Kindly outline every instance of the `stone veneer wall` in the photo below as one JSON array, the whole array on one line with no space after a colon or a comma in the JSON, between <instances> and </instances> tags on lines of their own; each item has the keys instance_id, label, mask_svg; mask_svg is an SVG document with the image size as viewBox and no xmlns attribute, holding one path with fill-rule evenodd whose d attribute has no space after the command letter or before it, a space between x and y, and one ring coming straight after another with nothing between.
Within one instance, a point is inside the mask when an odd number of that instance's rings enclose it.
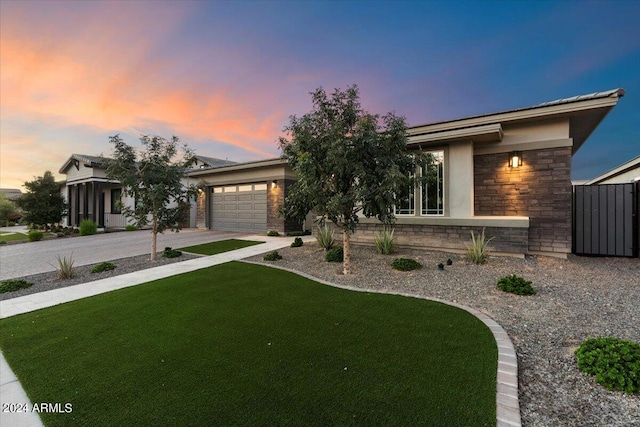
<instances>
[{"instance_id":1,"label":"stone veneer wall","mask_svg":"<svg viewBox=\"0 0 640 427\"><path fill-rule=\"evenodd\" d=\"M572 190L570 173L571 167L571 147L558 148L534 150L522 152L523 166L516 168L508 168L508 153L478 155L474 156L474 211L477 216L527 216L531 219L528 235L528 251L570 253L572 241Z\"/></svg>"},{"instance_id":2,"label":"stone veneer wall","mask_svg":"<svg viewBox=\"0 0 640 427\"><path fill-rule=\"evenodd\" d=\"M199 190L196 203L196 228L202 229L206 229L209 227L206 223L206 194L204 191L200 192ZM208 188L207 191L211 191Z\"/></svg>"},{"instance_id":3,"label":"stone veneer wall","mask_svg":"<svg viewBox=\"0 0 640 427\"><path fill-rule=\"evenodd\" d=\"M470 241L471 230L477 235L482 232L483 227L443 225L420 225L396 224L394 228L394 237L397 245L405 247L459 251L466 250L466 246ZM528 228L506 227L485 227L485 238L494 237L490 244L493 250L497 252L515 254L523 254L527 252ZM381 224L360 223L351 239L354 244L374 245L375 235L384 228ZM335 238L341 241L342 235L337 233Z\"/></svg>"},{"instance_id":4,"label":"stone veneer wall","mask_svg":"<svg viewBox=\"0 0 640 427\"><path fill-rule=\"evenodd\" d=\"M282 233L297 231L301 231L302 225L294 221L285 221L280 215L279 211L280 207L284 205L285 198L288 194L289 189L295 181L289 179L285 180L278 180L278 185L273 189L270 182L268 182L267 206L267 230L276 230Z\"/></svg>"}]
</instances>

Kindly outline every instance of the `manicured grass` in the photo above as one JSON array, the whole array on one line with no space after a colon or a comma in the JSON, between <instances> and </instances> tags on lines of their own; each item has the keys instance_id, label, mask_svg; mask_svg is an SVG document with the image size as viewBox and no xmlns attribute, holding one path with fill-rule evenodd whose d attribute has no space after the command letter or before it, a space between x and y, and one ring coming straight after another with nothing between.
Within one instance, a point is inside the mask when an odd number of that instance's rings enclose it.
<instances>
[{"instance_id":1,"label":"manicured grass","mask_svg":"<svg viewBox=\"0 0 640 427\"><path fill-rule=\"evenodd\" d=\"M229 251L264 243L265 242L233 239L225 240L213 242L181 248L178 248L182 251L205 255L212 255Z\"/></svg>"},{"instance_id":2,"label":"manicured grass","mask_svg":"<svg viewBox=\"0 0 640 427\"><path fill-rule=\"evenodd\" d=\"M25 240L25 242L28 238L29 237L25 234L20 233L17 233L13 234L4 234L0 235L0 241L7 241L5 242L14 241Z\"/></svg>"},{"instance_id":3,"label":"manicured grass","mask_svg":"<svg viewBox=\"0 0 640 427\"><path fill-rule=\"evenodd\" d=\"M465 311L439 303L405 297L354 292L329 287L290 273L262 266L233 262L2 320L0 324L0 347L33 402L71 403L74 411L64 414L41 413L47 426L180 425L389 425L472 426L495 425L497 350L492 334L484 324Z\"/></svg>"}]
</instances>

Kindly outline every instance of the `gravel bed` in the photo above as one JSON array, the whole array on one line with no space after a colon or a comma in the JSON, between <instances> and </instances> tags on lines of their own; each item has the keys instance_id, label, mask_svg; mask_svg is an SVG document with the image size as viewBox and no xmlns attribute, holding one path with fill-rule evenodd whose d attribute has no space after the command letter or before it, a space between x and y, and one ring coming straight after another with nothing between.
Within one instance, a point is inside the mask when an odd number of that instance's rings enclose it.
<instances>
[{"instance_id":1,"label":"gravel bed","mask_svg":"<svg viewBox=\"0 0 640 427\"><path fill-rule=\"evenodd\" d=\"M478 309L493 318L506 330L514 344L518 357L520 406L523 426L640 426L640 396L609 391L595 383L594 379L578 370L573 352L584 339L600 336L613 336L640 342L640 260L623 258L594 258L570 256L567 261L546 257L528 257L524 259L492 257L483 265L468 264L463 255L435 252L403 250L392 256L377 255L372 248L356 247L352 250L352 276L341 275L341 264L324 262L324 253L314 245L307 244L299 248L285 248L278 251L284 258L273 264L305 272L330 282L378 291L408 293L456 302ZM76 268L77 278L63 281L57 279L55 272L24 277L34 286L15 292L0 294L0 300L91 281L165 264L193 259L198 256L184 253L181 257L170 259L160 257L152 264L146 255L112 261L118 268L108 272L90 274L91 265ZM516 296L499 291L495 285L499 278L511 274L517 274L532 282L538 294L534 296ZM410 257L424 264L423 269L410 272L397 272L388 265L394 257ZM437 269L437 264L449 259L454 262L443 271ZM260 255L247 259L267 264Z\"/></svg>"},{"instance_id":2,"label":"gravel bed","mask_svg":"<svg viewBox=\"0 0 640 427\"><path fill-rule=\"evenodd\" d=\"M640 342L640 260L623 258L595 258L571 256L566 260L544 257L529 257L525 259L492 257L483 265L468 264L463 255L434 252L403 250L392 256L377 255L373 248L357 247L352 250L352 276L341 275L341 265L324 261L322 251L312 244L297 248L286 248L279 251L283 258L273 264L294 269L334 283L385 292L401 292L453 301L478 309L493 318L507 331L516 349L519 373L519 395L523 426L640 426L640 396L609 391L595 383L594 378L578 370L573 352L584 339L600 336L613 336ZM497 279L510 274L516 274L530 280L538 293L534 296L518 296L502 292L496 286ZM389 267L394 257L408 257L418 260L425 267L411 272L398 272ZM450 259L454 262L442 272L436 265ZM248 260L270 264L257 255Z\"/></svg>"},{"instance_id":3,"label":"gravel bed","mask_svg":"<svg viewBox=\"0 0 640 427\"><path fill-rule=\"evenodd\" d=\"M75 277L71 279L61 280L57 278L57 272L50 272L27 276L21 278L29 282L33 283L33 286L16 291L4 293L0 293L0 301L17 297L93 281L159 266L184 261L199 257L196 255L183 253L182 256L174 258L164 258L160 252L156 261L150 261L148 254L132 257L113 260L111 262L116 265L116 269L99 273L91 273L91 269L98 264L93 264L75 267Z\"/></svg>"}]
</instances>

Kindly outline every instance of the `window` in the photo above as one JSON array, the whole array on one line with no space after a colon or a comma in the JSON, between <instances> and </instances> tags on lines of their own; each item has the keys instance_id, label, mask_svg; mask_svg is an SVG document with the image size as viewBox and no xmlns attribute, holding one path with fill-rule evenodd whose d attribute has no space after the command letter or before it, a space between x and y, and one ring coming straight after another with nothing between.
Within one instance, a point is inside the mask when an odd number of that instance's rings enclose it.
<instances>
[{"instance_id":1,"label":"window","mask_svg":"<svg viewBox=\"0 0 640 427\"><path fill-rule=\"evenodd\" d=\"M431 179L421 186L421 215L444 215L444 153L441 151L431 152L434 162L423 168L421 172L423 177L428 177Z\"/></svg>"},{"instance_id":2,"label":"window","mask_svg":"<svg viewBox=\"0 0 640 427\"><path fill-rule=\"evenodd\" d=\"M395 212L398 215L415 215L415 192L413 186L409 190L409 194L407 198L403 199L396 207Z\"/></svg>"},{"instance_id":3,"label":"window","mask_svg":"<svg viewBox=\"0 0 640 427\"><path fill-rule=\"evenodd\" d=\"M424 182L419 182L415 189L411 188L408 198L400 202L396 207L395 211L396 215L411 216L416 216L416 206L420 207L420 216L444 215L444 151L434 151L429 153L433 158L432 162L418 171L418 178L430 178Z\"/></svg>"},{"instance_id":4,"label":"window","mask_svg":"<svg viewBox=\"0 0 640 427\"><path fill-rule=\"evenodd\" d=\"M122 189L120 188L113 188L115 189L111 189L111 213L114 214L121 214L122 212Z\"/></svg>"}]
</instances>

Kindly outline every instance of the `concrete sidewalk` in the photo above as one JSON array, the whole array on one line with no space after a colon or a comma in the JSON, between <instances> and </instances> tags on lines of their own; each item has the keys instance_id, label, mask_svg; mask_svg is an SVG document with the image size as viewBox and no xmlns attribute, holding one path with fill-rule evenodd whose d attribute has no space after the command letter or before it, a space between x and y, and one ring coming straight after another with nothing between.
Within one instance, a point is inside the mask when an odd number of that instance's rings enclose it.
<instances>
[{"instance_id":1,"label":"concrete sidewalk","mask_svg":"<svg viewBox=\"0 0 640 427\"><path fill-rule=\"evenodd\" d=\"M248 235L241 237L246 240L267 241L265 243L219 254L157 267L77 285L6 300L0 302L0 318L5 318L120 289L216 265L257 255L289 246L294 238L285 237L269 237L261 235ZM0 352L0 403L25 405L30 409L34 407L1 353ZM31 412L0 412L0 426L26 427L43 425L37 413ZM313 236L306 236L302 238L305 243L314 241Z\"/></svg>"}]
</instances>

